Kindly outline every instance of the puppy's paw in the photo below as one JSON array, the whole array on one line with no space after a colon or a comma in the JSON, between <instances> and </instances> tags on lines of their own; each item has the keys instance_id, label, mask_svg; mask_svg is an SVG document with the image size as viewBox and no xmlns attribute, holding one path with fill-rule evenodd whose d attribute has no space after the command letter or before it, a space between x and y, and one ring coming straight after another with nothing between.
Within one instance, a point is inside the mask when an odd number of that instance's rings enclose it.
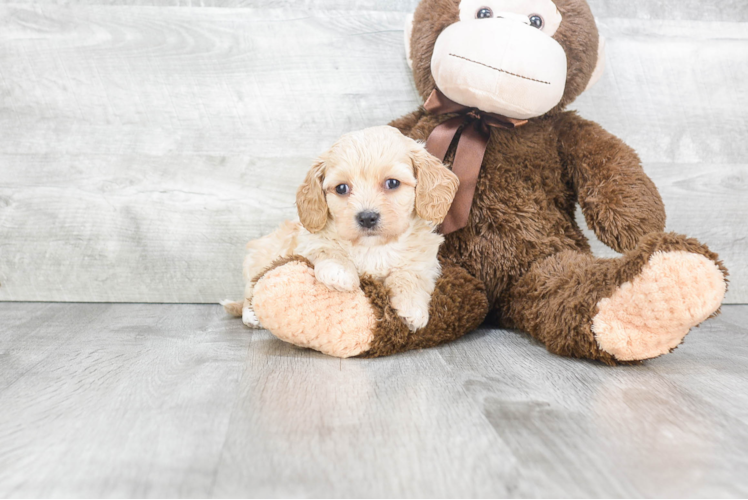
<instances>
[{"instance_id":1,"label":"puppy's paw","mask_svg":"<svg viewBox=\"0 0 748 500\"><path fill-rule=\"evenodd\" d=\"M346 266L334 260L324 260L317 263L314 270L316 279L332 290L344 292L351 292L358 289L360 285L360 280L353 266Z\"/></svg>"},{"instance_id":2,"label":"puppy's paw","mask_svg":"<svg viewBox=\"0 0 748 500\"><path fill-rule=\"evenodd\" d=\"M257 317L252 309L248 307L244 307L242 311L242 322L248 327L254 329L261 329L262 327Z\"/></svg>"},{"instance_id":3,"label":"puppy's paw","mask_svg":"<svg viewBox=\"0 0 748 500\"><path fill-rule=\"evenodd\" d=\"M391 304L409 328L413 332L426 326L429 320L429 301L418 297L403 295L396 295L391 298Z\"/></svg>"}]
</instances>

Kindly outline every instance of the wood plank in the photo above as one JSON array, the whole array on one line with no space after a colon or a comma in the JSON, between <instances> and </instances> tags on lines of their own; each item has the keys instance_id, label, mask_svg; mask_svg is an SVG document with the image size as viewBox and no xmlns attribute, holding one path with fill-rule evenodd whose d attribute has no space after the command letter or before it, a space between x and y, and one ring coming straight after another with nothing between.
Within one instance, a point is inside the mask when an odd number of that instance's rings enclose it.
<instances>
[{"instance_id":1,"label":"wood plank","mask_svg":"<svg viewBox=\"0 0 748 500\"><path fill-rule=\"evenodd\" d=\"M741 118L742 110L748 109L748 91L742 83L748 78L748 23L611 19L601 19L599 23L601 34L606 37L606 70L601 80L573 105L584 117L596 121L636 149L645 163L703 163L743 163L748 154L748 143L738 139L748 133L748 124Z\"/></svg>"},{"instance_id":2,"label":"wood plank","mask_svg":"<svg viewBox=\"0 0 748 500\"><path fill-rule=\"evenodd\" d=\"M270 177L263 173L275 167L276 159L241 156L97 156L79 155L52 159L16 155L0 157L10 167L8 178L0 173L0 198L6 195L8 201L0 216L3 233L9 235L2 245L4 258L0 262L0 298L6 300L34 299L38 300L139 302L144 301L177 302L216 302L219 297L239 297L242 290L241 266L246 241L258 234L270 232L282 220L296 215L293 200L296 186L301 182L304 169L281 169ZM306 163L306 159L286 158L291 163Z\"/></svg>"},{"instance_id":3,"label":"wood plank","mask_svg":"<svg viewBox=\"0 0 748 500\"><path fill-rule=\"evenodd\" d=\"M294 153L311 157L347 131L385 122L413 110L417 98L404 57L402 38L404 14L373 11L354 16L347 12L316 13L304 11L290 21L286 9L201 9L136 7L16 8L0 8L0 41L5 49L0 55L9 108L4 108L0 120L4 135L1 152L21 154L62 153L84 154L138 153L163 156L171 153L238 154L284 157L291 139ZM50 18L58 22L48 27Z\"/></svg>"},{"instance_id":4,"label":"wood plank","mask_svg":"<svg viewBox=\"0 0 748 500\"><path fill-rule=\"evenodd\" d=\"M254 341L229 429L212 494L218 497L331 497L504 497L512 494L515 459L455 381L456 375L442 361L438 351L425 351L375 360L339 360L289 346L267 336Z\"/></svg>"},{"instance_id":5,"label":"wood plank","mask_svg":"<svg viewBox=\"0 0 748 500\"><path fill-rule=\"evenodd\" d=\"M311 1L227 3L238 8L205 9L196 4L164 7L134 3L47 5L4 4L0 9L0 92L0 300L132 301L141 302L213 302L241 292L240 265L244 241L262 235L293 214L293 192L313 158L344 132L387 122L419 105L402 51L402 23L411 3ZM636 148L667 202L670 229L700 238L722 255L731 271L730 303L748 303L748 259L744 228L748 206L746 168L748 127L741 111L748 108L748 25L742 15L746 7L731 1L723 11L708 5L698 20L670 1L635 1L623 6L593 1L602 32L608 39L608 70L601 82L574 104L583 116L597 121ZM661 10L674 10L671 20L659 18Z\"/></svg>"},{"instance_id":6,"label":"wood plank","mask_svg":"<svg viewBox=\"0 0 748 500\"><path fill-rule=\"evenodd\" d=\"M352 2L345 0L75 0L65 5L82 6L115 6L138 7L176 7L180 8L223 9L284 9L292 18L297 12L342 10L349 11L376 11L413 12L420 0L359 0ZM22 0L3 0L3 3L14 5L28 5ZM53 2L47 3L51 5L57 5Z\"/></svg>"},{"instance_id":7,"label":"wood plank","mask_svg":"<svg viewBox=\"0 0 748 500\"><path fill-rule=\"evenodd\" d=\"M748 426L745 421L748 387L748 369L737 360L748 354L748 332L716 318L690 334L675 353L639 366L611 368L599 364L556 357L522 333L489 330L443 347L441 353L452 371L459 373L462 384L515 455L517 462L513 496L524 497L742 497L748 492L748 459L744 451L748 442ZM745 319L746 306L727 306L727 314Z\"/></svg>"},{"instance_id":8,"label":"wood plank","mask_svg":"<svg viewBox=\"0 0 748 500\"><path fill-rule=\"evenodd\" d=\"M705 2L698 0L630 0L623 2L619 2L607 0L587 0L594 14L599 18L627 18L669 20L724 21L736 21L743 22L748 21L748 4L740 0L721 0L717 2Z\"/></svg>"},{"instance_id":9,"label":"wood plank","mask_svg":"<svg viewBox=\"0 0 748 500\"><path fill-rule=\"evenodd\" d=\"M311 10L316 11L343 10L350 11L366 11L413 12L420 0L359 0L352 2L345 0L76 0L70 3L75 6L137 6L199 8L223 8L284 9L291 12ZM705 3L699 0L630 0L626 2L613 2L609 0L587 0L593 12L599 18L627 18L677 20L737 21L742 22L748 21L748 6L740 0L722 0L718 3ZM2 3L25 5L17 0L6 0Z\"/></svg>"},{"instance_id":10,"label":"wood plank","mask_svg":"<svg viewBox=\"0 0 748 500\"><path fill-rule=\"evenodd\" d=\"M64 309L52 304L37 303L32 305L25 304L15 307L7 306L2 309L2 321L0 327L0 361L0 394L30 372L36 369L50 357L54 355L79 333L70 327L73 323L83 328L100 319L106 312L107 307L73 307Z\"/></svg>"},{"instance_id":11,"label":"wood plank","mask_svg":"<svg viewBox=\"0 0 748 500\"><path fill-rule=\"evenodd\" d=\"M208 495L229 419L231 406L241 375L250 338L241 324L229 320L218 307L190 306L0 304L0 340L3 380L7 380L7 366L17 366L11 383L0 386L0 497L152 497ZM9 324L5 320L10 317L16 320Z\"/></svg>"},{"instance_id":12,"label":"wood plank","mask_svg":"<svg viewBox=\"0 0 748 500\"><path fill-rule=\"evenodd\" d=\"M727 306L723 314L692 333L675 353L639 366L615 368L554 356L523 333L482 329L453 344L376 360L335 359L285 344L263 331L251 333L215 305L117 305L0 303L0 497L745 497L748 493L748 369L743 361L748 353L748 306Z\"/></svg>"}]
</instances>

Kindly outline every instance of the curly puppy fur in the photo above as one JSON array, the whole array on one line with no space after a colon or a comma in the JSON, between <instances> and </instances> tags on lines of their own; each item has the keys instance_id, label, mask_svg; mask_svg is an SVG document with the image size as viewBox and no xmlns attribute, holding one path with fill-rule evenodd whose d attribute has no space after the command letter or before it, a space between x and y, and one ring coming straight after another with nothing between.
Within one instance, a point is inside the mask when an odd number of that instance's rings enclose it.
<instances>
[{"instance_id":1,"label":"curly puppy fur","mask_svg":"<svg viewBox=\"0 0 748 500\"><path fill-rule=\"evenodd\" d=\"M387 285L393 306L411 330L424 327L428 321L428 306L440 269L437 254L444 237L435 233L435 227L444 219L458 186L458 179L440 161L425 151L424 147L391 127L376 127L346 135L316 161L298 191L297 202L300 222L286 222L272 234L249 243L244 265L246 285L242 315L248 325L258 327L259 323L252 309L255 278L278 259L297 254L313 262L316 279L334 291L351 292L359 288L361 273ZM224 308L235 315L239 309L236 303L226 302Z\"/></svg>"}]
</instances>

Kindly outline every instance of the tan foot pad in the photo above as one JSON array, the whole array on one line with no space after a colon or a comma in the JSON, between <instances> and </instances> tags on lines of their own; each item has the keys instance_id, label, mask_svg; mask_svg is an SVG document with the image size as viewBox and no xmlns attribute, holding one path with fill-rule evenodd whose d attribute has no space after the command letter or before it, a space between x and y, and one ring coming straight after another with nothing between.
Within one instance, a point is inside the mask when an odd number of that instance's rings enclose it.
<instances>
[{"instance_id":1,"label":"tan foot pad","mask_svg":"<svg viewBox=\"0 0 748 500\"><path fill-rule=\"evenodd\" d=\"M714 262L701 255L680 251L653 254L638 276L630 282L625 283L609 298L601 300L598 304L598 314L594 317L592 328L600 348L616 357L619 361L630 361L650 359L667 353L679 345L690 329L709 318L720 306L726 292L725 278Z\"/></svg>"},{"instance_id":2,"label":"tan foot pad","mask_svg":"<svg viewBox=\"0 0 748 500\"><path fill-rule=\"evenodd\" d=\"M302 262L293 262L271 270L257 282L254 291L253 308L258 320L272 333L281 340L302 347L310 348L331 356L346 358L368 351L377 319L367 298L361 289L350 293L333 291L317 281L312 268Z\"/></svg>"}]
</instances>

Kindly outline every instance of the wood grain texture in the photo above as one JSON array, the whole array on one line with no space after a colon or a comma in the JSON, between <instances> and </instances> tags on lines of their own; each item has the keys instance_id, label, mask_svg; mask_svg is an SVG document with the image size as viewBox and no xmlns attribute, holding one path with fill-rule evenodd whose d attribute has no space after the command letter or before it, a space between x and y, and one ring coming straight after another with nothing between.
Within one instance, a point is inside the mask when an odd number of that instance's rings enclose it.
<instances>
[{"instance_id":1,"label":"wood grain texture","mask_svg":"<svg viewBox=\"0 0 748 500\"><path fill-rule=\"evenodd\" d=\"M242 373L250 338L236 322L226 322L218 310L191 306L135 306L97 305L5 304L0 309L0 467L0 496L79 497L205 497L212 490L213 472L223 446L231 408L225 405L234 398Z\"/></svg>"},{"instance_id":2,"label":"wood grain texture","mask_svg":"<svg viewBox=\"0 0 748 500\"><path fill-rule=\"evenodd\" d=\"M335 10L413 12L420 0L358 0L354 2L346 0L37 0L35 4L63 6L157 6L203 8L225 8L286 9L291 13L298 10ZM748 6L741 0L720 0L715 2L705 3L700 0L632 0L625 2L618 2L610 0L587 0L593 11L599 17L690 20L729 21L748 21ZM0 4L17 4L19 0L1 0Z\"/></svg>"},{"instance_id":3,"label":"wood grain texture","mask_svg":"<svg viewBox=\"0 0 748 500\"><path fill-rule=\"evenodd\" d=\"M250 1L92 0L69 2L0 2L0 300L179 302L211 302L238 295L242 288L240 268L244 242L272 230L282 219L294 217L294 191L314 157L344 132L384 123L415 108L419 104L403 54L401 25L416 2L317 0ZM748 302L748 123L744 118L748 109L748 10L744 2L726 0L709 5L667 0L622 2L591 1L608 44L608 69L601 82L574 104L585 117L595 120L636 148L667 202L669 229L702 239L724 258L732 276L728 302ZM612 253L598 244L594 249L603 256Z\"/></svg>"},{"instance_id":4,"label":"wood grain texture","mask_svg":"<svg viewBox=\"0 0 748 500\"><path fill-rule=\"evenodd\" d=\"M371 360L339 360L285 344L263 331L250 332L215 305L138 305L1 303L0 312L0 497L521 497L745 497L748 493L748 338L748 306L726 306L723 314L692 333L674 354L638 366L613 368L590 362L557 357L520 332L483 329L439 348Z\"/></svg>"}]
</instances>

